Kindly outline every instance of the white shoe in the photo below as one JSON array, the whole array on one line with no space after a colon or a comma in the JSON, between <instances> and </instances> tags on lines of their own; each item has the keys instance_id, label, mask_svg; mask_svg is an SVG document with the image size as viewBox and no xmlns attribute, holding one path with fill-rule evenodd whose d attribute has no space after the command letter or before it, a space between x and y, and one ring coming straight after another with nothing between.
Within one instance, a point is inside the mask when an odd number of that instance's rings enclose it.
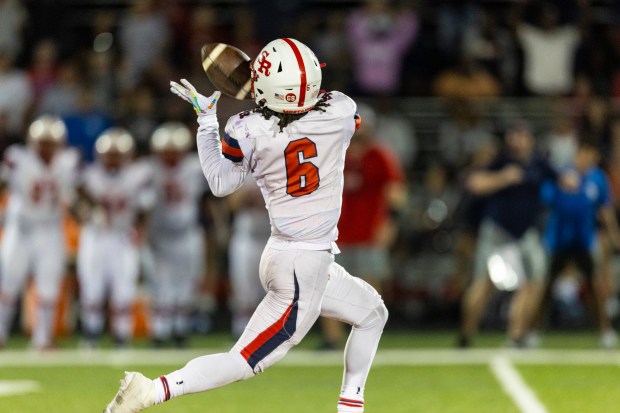
<instances>
[{"instance_id":1,"label":"white shoe","mask_svg":"<svg viewBox=\"0 0 620 413\"><path fill-rule=\"evenodd\" d=\"M115 397L105 408L104 413L134 413L142 410L155 404L155 390L153 381L149 379L140 373L136 372L125 372L125 377L120 382L120 387Z\"/></svg>"},{"instance_id":2,"label":"white shoe","mask_svg":"<svg viewBox=\"0 0 620 413\"><path fill-rule=\"evenodd\" d=\"M601 332L600 341L600 347L606 349L612 349L617 347L618 345L618 336L614 329L609 329L602 333Z\"/></svg>"}]
</instances>

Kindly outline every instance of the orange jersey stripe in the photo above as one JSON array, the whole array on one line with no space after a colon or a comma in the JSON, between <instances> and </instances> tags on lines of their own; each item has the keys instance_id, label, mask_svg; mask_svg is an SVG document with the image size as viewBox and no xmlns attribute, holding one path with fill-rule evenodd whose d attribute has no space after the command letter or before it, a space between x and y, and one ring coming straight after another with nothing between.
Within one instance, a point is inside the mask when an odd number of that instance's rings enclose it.
<instances>
[{"instance_id":1,"label":"orange jersey stripe","mask_svg":"<svg viewBox=\"0 0 620 413\"><path fill-rule=\"evenodd\" d=\"M235 148L231 146L224 140L222 140L222 153L235 158L243 158L243 153L240 148Z\"/></svg>"}]
</instances>

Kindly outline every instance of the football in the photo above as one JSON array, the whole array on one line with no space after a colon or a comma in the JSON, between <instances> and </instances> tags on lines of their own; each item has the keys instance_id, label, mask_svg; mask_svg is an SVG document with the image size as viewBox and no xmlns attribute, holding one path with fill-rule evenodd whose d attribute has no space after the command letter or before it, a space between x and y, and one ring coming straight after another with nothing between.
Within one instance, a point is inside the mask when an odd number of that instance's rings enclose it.
<instances>
[{"instance_id":1,"label":"football","mask_svg":"<svg viewBox=\"0 0 620 413\"><path fill-rule=\"evenodd\" d=\"M238 100L251 99L251 83L250 60L247 54L235 47L224 43L208 43L203 46L201 50L201 56L203 68L207 76L216 89L228 96Z\"/></svg>"}]
</instances>

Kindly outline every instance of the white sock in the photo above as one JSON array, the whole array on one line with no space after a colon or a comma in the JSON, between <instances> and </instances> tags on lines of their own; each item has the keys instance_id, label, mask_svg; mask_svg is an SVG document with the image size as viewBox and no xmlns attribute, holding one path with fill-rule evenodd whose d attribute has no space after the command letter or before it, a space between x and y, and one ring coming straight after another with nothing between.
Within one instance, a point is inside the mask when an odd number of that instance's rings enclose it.
<instances>
[{"instance_id":1,"label":"white sock","mask_svg":"<svg viewBox=\"0 0 620 413\"><path fill-rule=\"evenodd\" d=\"M133 315L129 307L124 307L113 310L114 317L113 324L113 332L116 339L124 342L129 341L132 336L133 330Z\"/></svg>"},{"instance_id":2,"label":"white sock","mask_svg":"<svg viewBox=\"0 0 620 413\"><path fill-rule=\"evenodd\" d=\"M37 309L37 315L33 333L32 342L35 348L44 348L50 345L52 341L52 334L53 320L55 313L55 305L51 303L40 302Z\"/></svg>"},{"instance_id":3,"label":"white sock","mask_svg":"<svg viewBox=\"0 0 620 413\"><path fill-rule=\"evenodd\" d=\"M342 387L338 403L338 412L364 412L364 387L345 386Z\"/></svg>"},{"instance_id":4,"label":"white sock","mask_svg":"<svg viewBox=\"0 0 620 413\"><path fill-rule=\"evenodd\" d=\"M157 339L165 340L171 338L172 328L172 311L168 308L156 308L152 316L152 323L153 327L152 336Z\"/></svg>"},{"instance_id":5,"label":"white sock","mask_svg":"<svg viewBox=\"0 0 620 413\"><path fill-rule=\"evenodd\" d=\"M89 339L96 339L102 334L104 326L104 317L103 312L101 306L97 305L90 305L82 304L82 310L81 319L85 336Z\"/></svg>"},{"instance_id":6,"label":"white sock","mask_svg":"<svg viewBox=\"0 0 620 413\"><path fill-rule=\"evenodd\" d=\"M201 392L223 386L233 382L247 379L254 376L254 372L243 357L238 352L228 352L198 357L190 361L181 369L154 380L155 388L155 403L158 404L182 395Z\"/></svg>"}]
</instances>

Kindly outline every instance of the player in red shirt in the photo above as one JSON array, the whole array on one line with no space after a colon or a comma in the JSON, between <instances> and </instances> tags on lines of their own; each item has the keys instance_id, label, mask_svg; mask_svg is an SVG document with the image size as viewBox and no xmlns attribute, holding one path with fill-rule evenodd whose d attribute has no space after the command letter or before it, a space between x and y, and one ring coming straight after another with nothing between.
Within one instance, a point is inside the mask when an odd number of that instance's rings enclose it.
<instances>
[{"instance_id":1,"label":"player in red shirt","mask_svg":"<svg viewBox=\"0 0 620 413\"><path fill-rule=\"evenodd\" d=\"M336 261L367 282L380 292L383 282L389 275L389 248L395 239L397 227L394 217L406 202L405 176L397 156L377 138L375 127L375 113L370 107L359 105L358 109L362 122L346 154L345 163L342 213L338 225L338 244L342 252L336 256ZM324 337L322 346L327 349L339 347L344 339L344 328L338 321L326 318L322 320Z\"/></svg>"}]
</instances>

